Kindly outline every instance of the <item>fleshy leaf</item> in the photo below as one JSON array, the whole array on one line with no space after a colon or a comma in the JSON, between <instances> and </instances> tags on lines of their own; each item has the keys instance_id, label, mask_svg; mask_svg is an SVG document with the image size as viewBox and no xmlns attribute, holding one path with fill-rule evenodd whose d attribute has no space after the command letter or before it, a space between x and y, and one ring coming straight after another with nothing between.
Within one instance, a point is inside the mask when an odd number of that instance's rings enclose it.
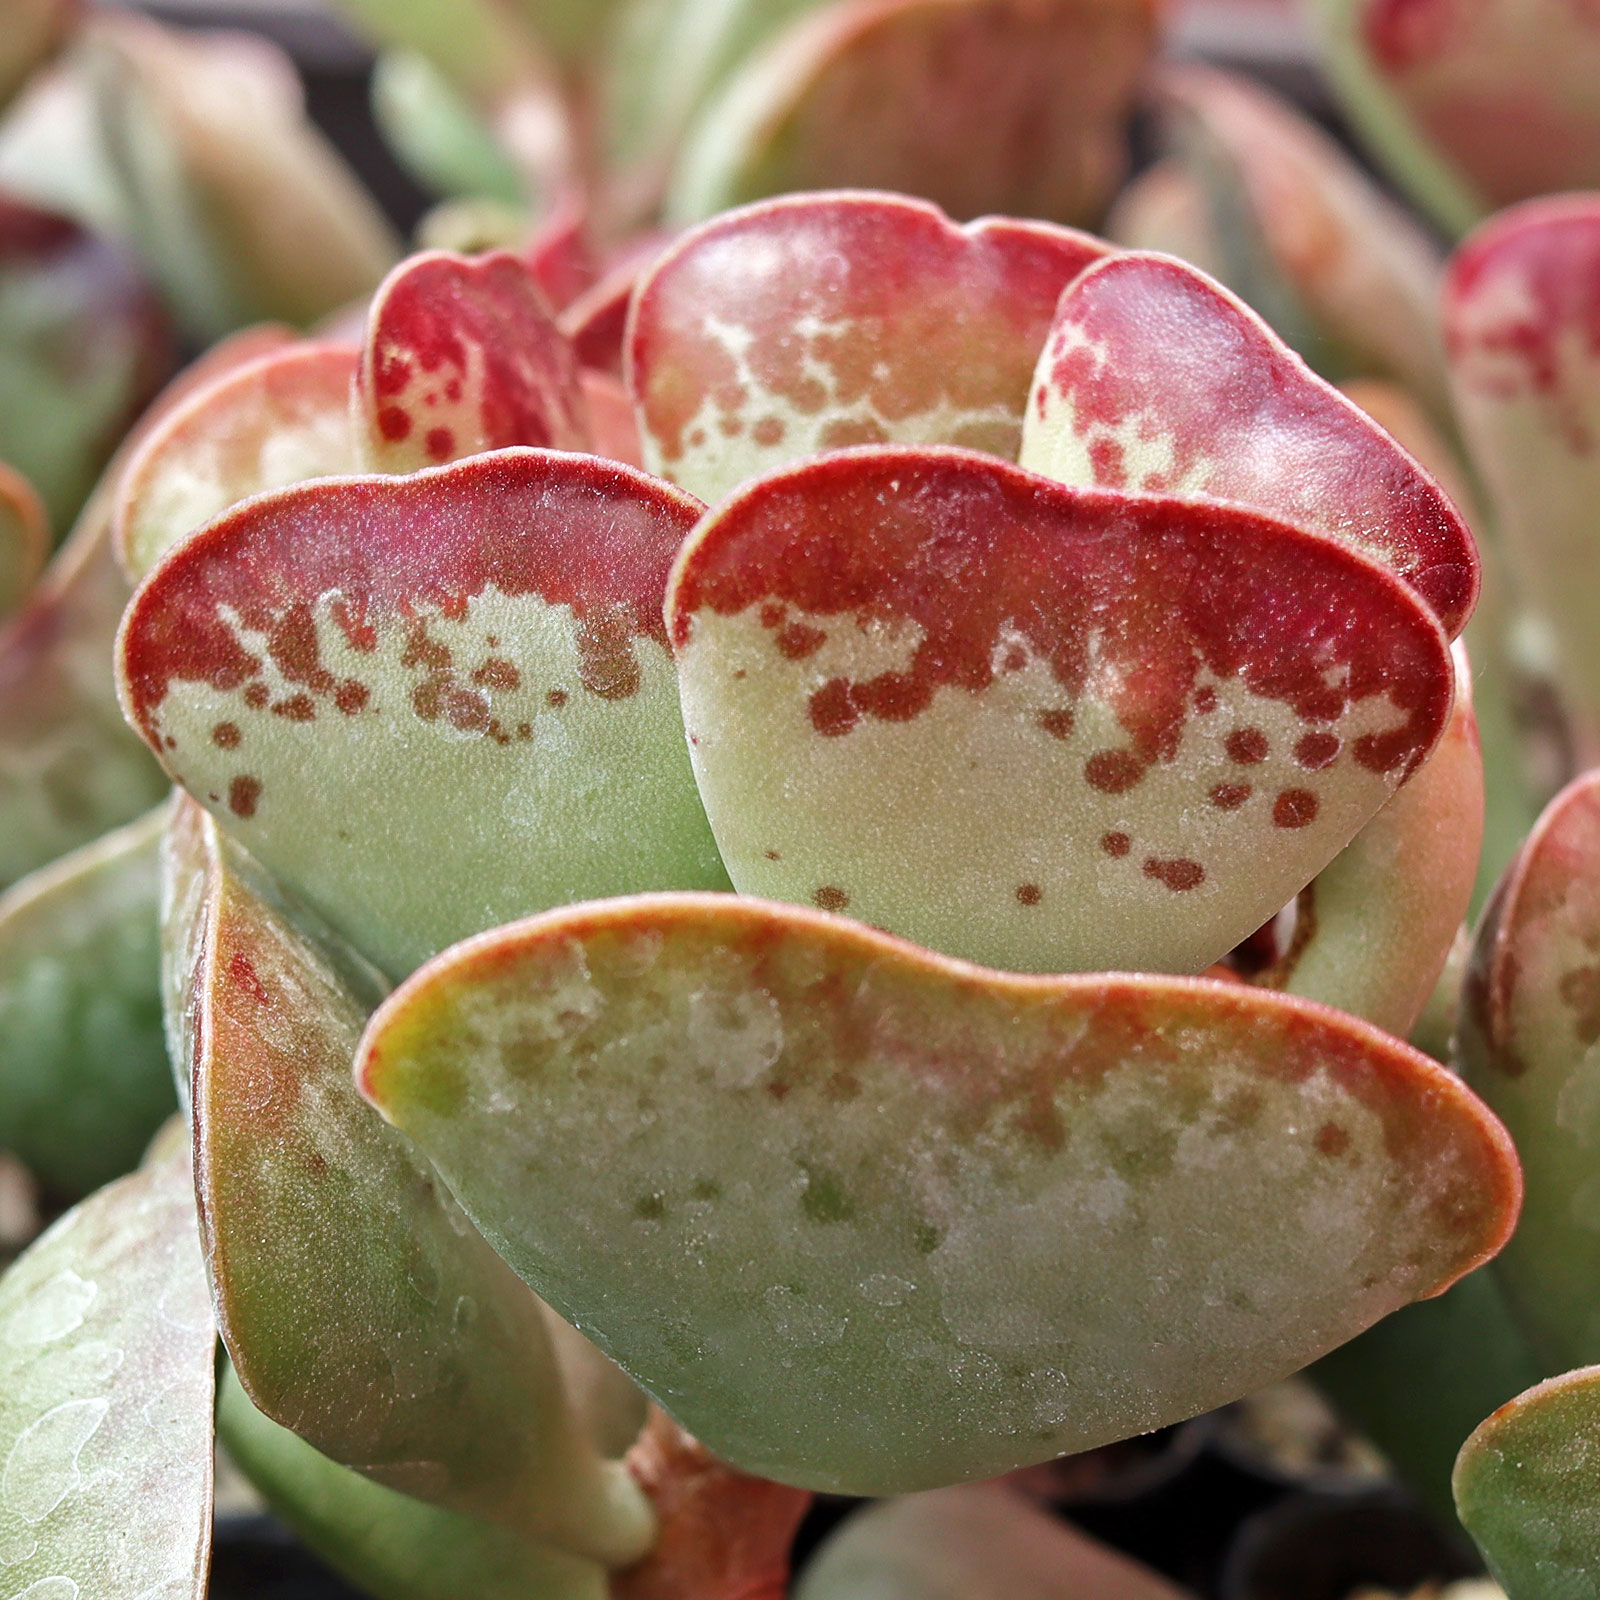
<instances>
[{"instance_id":1,"label":"fleshy leaf","mask_svg":"<svg viewBox=\"0 0 1600 1600\"><path fill-rule=\"evenodd\" d=\"M44 506L29 481L19 472L0 461L0 619L15 611L32 586L42 567L50 544L50 531Z\"/></svg>"},{"instance_id":2,"label":"fleshy leaf","mask_svg":"<svg viewBox=\"0 0 1600 1600\"><path fill-rule=\"evenodd\" d=\"M503 251L472 259L444 252L430 252L409 258L390 275L373 299L358 383L359 443L367 470L406 472L514 444L582 451L589 445L574 351L556 326L531 273L515 256Z\"/></svg>"},{"instance_id":3,"label":"fleshy leaf","mask_svg":"<svg viewBox=\"0 0 1600 1600\"><path fill-rule=\"evenodd\" d=\"M644 450L630 395L621 381L606 372L584 369L579 375L594 453L642 470L644 465Z\"/></svg>"},{"instance_id":4,"label":"fleshy leaf","mask_svg":"<svg viewBox=\"0 0 1600 1600\"><path fill-rule=\"evenodd\" d=\"M1185 1600L1185 1593L1150 1569L1077 1531L1064 1521L999 1485L981 1484L934 1491L869 1507L850 1517L809 1563L795 1592L796 1600L1025 1600Z\"/></svg>"},{"instance_id":5,"label":"fleshy leaf","mask_svg":"<svg viewBox=\"0 0 1600 1600\"><path fill-rule=\"evenodd\" d=\"M845 452L764 477L710 513L684 545L667 601L694 767L716 839L738 889L850 914L965 958L1020 970L1201 970L1249 935L1341 850L1431 749L1449 714L1452 674L1444 638L1424 606L1387 572L1335 543L1241 508L1071 489L971 451L880 449Z\"/></svg>"},{"instance_id":6,"label":"fleshy leaf","mask_svg":"<svg viewBox=\"0 0 1600 1600\"><path fill-rule=\"evenodd\" d=\"M187 1157L183 1155L146 1167L93 1196L43 1235L0 1282L0 1443L6 1493L0 1505L0 1546L6 1553L6 1585L29 1600L66 1600L77 1595L199 1600L206 1594L210 1544L214 1327L196 1235Z\"/></svg>"},{"instance_id":7,"label":"fleshy leaf","mask_svg":"<svg viewBox=\"0 0 1600 1600\"><path fill-rule=\"evenodd\" d=\"M1600 31L1587 7L1564 0L1423 0L1416 5L1387 0L1319 0L1314 8L1323 34L1325 67L1356 130L1405 188L1449 231L1462 233L1483 213L1536 194L1600 185Z\"/></svg>"},{"instance_id":8,"label":"fleshy leaf","mask_svg":"<svg viewBox=\"0 0 1600 1600\"><path fill-rule=\"evenodd\" d=\"M137 582L173 544L232 505L252 495L308 479L351 472L357 465L349 396L358 356L349 346L302 343L264 355L193 394L153 429L122 474L112 532L124 570Z\"/></svg>"},{"instance_id":9,"label":"fleshy leaf","mask_svg":"<svg viewBox=\"0 0 1600 1600\"><path fill-rule=\"evenodd\" d=\"M1416 773L1297 898L1295 930L1286 956L1265 975L1271 985L1356 1015L1400 1037L1408 1036L1432 995L1470 906L1483 830L1483 765L1472 707L1470 671L1461 645L1454 647L1458 669L1456 699L1449 724L1438 745Z\"/></svg>"},{"instance_id":10,"label":"fleshy leaf","mask_svg":"<svg viewBox=\"0 0 1600 1600\"><path fill-rule=\"evenodd\" d=\"M281 879L386 971L399 975L456 938L557 903L660 885L721 888L726 881L693 785L661 610L668 565L700 509L695 501L629 468L588 456L518 448L405 477L331 479L255 498L193 535L144 581L123 624L121 666L129 715L170 770Z\"/></svg>"},{"instance_id":11,"label":"fleshy leaf","mask_svg":"<svg viewBox=\"0 0 1600 1600\"><path fill-rule=\"evenodd\" d=\"M162 1027L157 926L157 854L165 807L22 880L0 899L0 1145L19 1156L49 1193L74 1200L134 1167L154 1131L175 1107Z\"/></svg>"},{"instance_id":12,"label":"fleshy leaf","mask_svg":"<svg viewBox=\"0 0 1600 1600\"><path fill-rule=\"evenodd\" d=\"M1600 1443L1600 1368L1591 1367L1566 1373L1530 1388L1483 1421L1462 1447L1455 1470L1454 1487L1458 1513L1478 1545L1493 1576L1515 1600L1593 1600L1600 1592L1600 1515L1595 1504L1593 1462Z\"/></svg>"},{"instance_id":13,"label":"fleshy leaf","mask_svg":"<svg viewBox=\"0 0 1600 1600\"><path fill-rule=\"evenodd\" d=\"M1063 296L1039 363L1024 426L1020 463L1062 482L1246 504L1340 540L1392 569L1432 607L1452 638L1460 631L1477 597L1477 559L1470 532L1432 477L1356 406L1311 372L1246 305L1194 269L1170 258L1130 253L1101 262L1083 273Z\"/></svg>"},{"instance_id":14,"label":"fleshy leaf","mask_svg":"<svg viewBox=\"0 0 1600 1600\"><path fill-rule=\"evenodd\" d=\"M67 218L31 208L0 194L0 457L27 477L44 502L57 536L67 530L125 429L173 365L172 335L164 313L126 249L91 234Z\"/></svg>"},{"instance_id":15,"label":"fleshy leaf","mask_svg":"<svg viewBox=\"0 0 1600 1600\"><path fill-rule=\"evenodd\" d=\"M202 924L183 1008L197 1019L191 1045L196 1184L218 1318L235 1367L256 1404L328 1455L388 1486L620 1566L647 1550L654 1529L648 1506L619 1466L603 1466L567 1408L541 1305L461 1217L429 1167L361 1101L348 1075L351 1055L382 987L359 959L297 931L251 864L193 801L183 801L169 855L176 873L204 877Z\"/></svg>"},{"instance_id":16,"label":"fleshy leaf","mask_svg":"<svg viewBox=\"0 0 1600 1600\"><path fill-rule=\"evenodd\" d=\"M932 206L893 195L833 194L778 200L723 217L689 233L662 257L638 289L630 339L631 378L650 468L712 503L747 478L827 449L872 442L955 444L1015 459L1031 375L1062 288L1107 248L1090 237L1046 224L990 219L959 229Z\"/></svg>"},{"instance_id":17,"label":"fleshy leaf","mask_svg":"<svg viewBox=\"0 0 1600 1600\"><path fill-rule=\"evenodd\" d=\"M516 1538L498 1526L414 1500L342 1467L256 1409L230 1367L220 1378L217 1429L231 1456L282 1519L331 1566L378 1600L530 1600L610 1600L605 1569L596 1563Z\"/></svg>"},{"instance_id":18,"label":"fleshy leaf","mask_svg":"<svg viewBox=\"0 0 1600 1600\"><path fill-rule=\"evenodd\" d=\"M1542 1356L1555 1368L1584 1364L1600 1352L1600 1186L1595 1177L1595 1152L1600 1143L1600 929L1600 770L1578 779L1552 801L1499 886L1479 929L1458 1032L1463 1074L1503 1118L1518 1144L1528 1176L1525 1218L1499 1271Z\"/></svg>"},{"instance_id":19,"label":"fleshy leaf","mask_svg":"<svg viewBox=\"0 0 1600 1600\"><path fill-rule=\"evenodd\" d=\"M1459 415L1515 567L1520 588L1552 634L1560 689L1575 720L1582 764L1600 759L1600 633L1595 624L1594 596L1600 585L1594 510L1600 495L1600 195L1532 202L1495 218L1466 242L1451 262L1446 285L1446 331Z\"/></svg>"},{"instance_id":20,"label":"fleshy leaf","mask_svg":"<svg viewBox=\"0 0 1600 1600\"><path fill-rule=\"evenodd\" d=\"M1441 419L1450 414L1438 317L1440 253L1425 231L1374 182L1334 140L1293 105L1247 77L1206 67L1169 65L1158 77L1166 140L1199 218L1188 219L1169 175L1157 175L1155 197L1118 201L1119 223L1111 235L1132 248L1166 250L1162 232L1198 229L1206 259L1173 250L1223 282L1269 321L1283 338L1325 377L1382 376L1403 382Z\"/></svg>"},{"instance_id":21,"label":"fleshy leaf","mask_svg":"<svg viewBox=\"0 0 1600 1600\"><path fill-rule=\"evenodd\" d=\"M0 45L0 109L4 108L33 72L66 39L79 17L82 0L11 0L6 9L6 34Z\"/></svg>"},{"instance_id":22,"label":"fleshy leaf","mask_svg":"<svg viewBox=\"0 0 1600 1600\"><path fill-rule=\"evenodd\" d=\"M256 356L289 336L286 330L264 327L245 331L217 346L166 387L113 460L74 531L21 610L0 627L0 885L10 882L153 806L168 788L162 774L123 720L117 698L111 647L130 589L115 560L109 538L114 483L129 452L161 413L233 365Z\"/></svg>"},{"instance_id":23,"label":"fleshy leaf","mask_svg":"<svg viewBox=\"0 0 1600 1600\"><path fill-rule=\"evenodd\" d=\"M956 963L844 919L740 897L680 894L568 908L458 946L400 987L369 1022L356 1069L363 1091L422 1147L503 1257L722 1457L747 1471L813 1488L879 1495L981 1477L1130 1435L1197 1413L1287 1373L1411 1298L1437 1293L1500 1246L1515 1217L1519 1179L1505 1133L1450 1073L1398 1041L1338 1012L1240 985L1152 976L1018 977Z\"/></svg>"},{"instance_id":24,"label":"fleshy leaf","mask_svg":"<svg viewBox=\"0 0 1600 1600\"><path fill-rule=\"evenodd\" d=\"M1121 180L1127 160L1124 128L1139 76L1156 41L1158 7L1146 0L845 0L812 11L766 41L704 108L688 134L667 194L665 213L676 221L694 221L733 206L785 191L851 187L886 189L925 196L963 219L992 211L1072 222L1093 220Z\"/></svg>"}]
</instances>

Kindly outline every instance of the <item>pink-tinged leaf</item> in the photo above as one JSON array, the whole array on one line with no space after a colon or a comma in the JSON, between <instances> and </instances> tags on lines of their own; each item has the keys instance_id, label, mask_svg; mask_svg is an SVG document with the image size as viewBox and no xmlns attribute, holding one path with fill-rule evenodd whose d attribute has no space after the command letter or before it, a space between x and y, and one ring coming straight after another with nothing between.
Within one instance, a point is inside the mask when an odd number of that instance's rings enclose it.
<instances>
[{"instance_id":1,"label":"pink-tinged leaf","mask_svg":"<svg viewBox=\"0 0 1600 1600\"><path fill-rule=\"evenodd\" d=\"M557 323L571 341L581 365L623 376L626 325L635 289L667 245L670 235L653 233L560 311Z\"/></svg>"},{"instance_id":2,"label":"pink-tinged leaf","mask_svg":"<svg viewBox=\"0 0 1600 1600\"><path fill-rule=\"evenodd\" d=\"M576 359L528 268L507 251L475 258L432 252L410 258L390 275L373 300L358 381L359 445L369 470L405 472L517 444L576 451L590 448Z\"/></svg>"},{"instance_id":3,"label":"pink-tinged leaf","mask_svg":"<svg viewBox=\"0 0 1600 1600\"><path fill-rule=\"evenodd\" d=\"M1591 1600L1600 1590L1600 1525L1594 1494L1594 1459L1600 1444L1600 1368L1589 1367L1556 1376L1525 1391L1484 1420L1461 1447L1452 1481L1458 1514L1482 1553L1494 1579L1516 1600Z\"/></svg>"},{"instance_id":4,"label":"pink-tinged leaf","mask_svg":"<svg viewBox=\"0 0 1600 1600\"><path fill-rule=\"evenodd\" d=\"M419 1144L510 1265L606 1349L712 1451L742 1469L803 1487L880 1495L981 1477L1141 1432L1215 1406L1293 1370L1409 1299L1436 1293L1498 1249L1515 1220L1519 1182L1510 1140L1452 1074L1375 1028L1322 1007L1237 984L1152 976L1019 977L957 963L837 916L733 896L675 894L570 908L462 944L415 975L374 1014L357 1058L362 1091Z\"/></svg>"},{"instance_id":5,"label":"pink-tinged leaf","mask_svg":"<svg viewBox=\"0 0 1600 1600\"><path fill-rule=\"evenodd\" d=\"M1543 1358L1557 1369L1600 1357L1600 1190L1594 1177L1600 1145L1600 897L1600 770L1576 780L1552 801L1498 888L1479 928L1458 1031L1463 1074L1505 1120L1524 1157L1528 1208L1500 1273Z\"/></svg>"},{"instance_id":6,"label":"pink-tinged leaf","mask_svg":"<svg viewBox=\"0 0 1600 1600\"><path fill-rule=\"evenodd\" d=\"M1356 1015L1400 1037L1408 1036L1432 996L1470 907L1483 831L1484 803L1483 769L1464 647L1453 648L1458 671L1454 712L1439 744L1410 780L1297 898L1295 929L1284 957L1257 980Z\"/></svg>"},{"instance_id":7,"label":"pink-tinged leaf","mask_svg":"<svg viewBox=\"0 0 1600 1600\"><path fill-rule=\"evenodd\" d=\"M44 506L37 493L22 474L0 461L0 620L17 609L41 571L50 545L50 530Z\"/></svg>"},{"instance_id":8,"label":"pink-tinged leaf","mask_svg":"<svg viewBox=\"0 0 1600 1600\"><path fill-rule=\"evenodd\" d=\"M1387 571L1333 542L1238 507L1066 488L991 458L958 450L878 448L839 453L759 480L707 515L683 548L666 602L696 777L726 865L739 890L841 911L953 954L1017 970L1202 970L1272 915L1340 851L1432 749L1448 718L1453 683L1447 645L1430 612Z\"/></svg>"},{"instance_id":9,"label":"pink-tinged leaf","mask_svg":"<svg viewBox=\"0 0 1600 1600\"><path fill-rule=\"evenodd\" d=\"M1431 606L1452 638L1464 625L1478 594L1478 562L1470 531L1429 474L1358 408L1308 369L1247 306L1198 271L1170 258L1130 253L1101 262L1081 275L1063 296L1039 362L1024 427L1020 462L1061 482L1248 505L1335 538L1392 569Z\"/></svg>"},{"instance_id":10,"label":"pink-tinged leaf","mask_svg":"<svg viewBox=\"0 0 1600 1600\"><path fill-rule=\"evenodd\" d=\"M687 137L668 190L665 212L677 222L697 221L734 205L789 191L849 187L876 188L924 196L961 218L996 212L1077 222L1095 219L1122 177L1127 161L1125 127L1140 75L1157 40L1158 6L1145 0L845 0L813 9L767 40L701 111Z\"/></svg>"},{"instance_id":11,"label":"pink-tinged leaf","mask_svg":"<svg viewBox=\"0 0 1600 1600\"><path fill-rule=\"evenodd\" d=\"M630 468L590 456L522 449L492 453L408 477L337 478L275 492L240 505L174 549L135 595L120 641L127 714L173 774L290 887L387 972L401 974L457 937L568 900L657 886L724 887L725 879L694 788L661 610L669 564L701 509L696 501Z\"/></svg>"},{"instance_id":12,"label":"pink-tinged leaf","mask_svg":"<svg viewBox=\"0 0 1600 1600\"><path fill-rule=\"evenodd\" d=\"M1600 628L1596 627L1595 595L1600 586L1600 546L1596 540L1595 508L1600 502L1600 194L1531 202L1496 218L1466 241L1449 266L1445 300L1446 334L1460 420L1515 567L1522 594L1549 630L1556 657L1557 683L1573 722L1582 764L1600 759Z\"/></svg>"},{"instance_id":13,"label":"pink-tinged leaf","mask_svg":"<svg viewBox=\"0 0 1600 1600\"><path fill-rule=\"evenodd\" d=\"M29 1600L68 1600L79 1595L204 1600L210 1553L215 1333L197 1237L186 1150L98 1191L44 1234L0 1281L0 1456L5 1466L0 1532L9 1592Z\"/></svg>"},{"instance_id":14,"label":"pink-tinged leaf","mask_svg":"<svg viewBox=\"0 0 1600 1600\"><path fill-rule=\"evenodd\" d=\"M588 205L578 190L570 188L564 191L522 250L521 259L543 295L547 306L559 310L567 307L594 284L600 272L588 239Z\"/></svg>"},{"instance_id":15,"label":"pink-tinged leaf","mask_svg":"<svg viewBox=\"0 0 1600 1600\"><path fill-rule=\"evenodd\" d=\"M137 582L172 545L237 502L255 494L305 480L357 470L356 444L352 427L350 393L358 352L350 346L304 343L274 351L223 376L168 413L131 458L120 480L112 534L123 569Z\"/></svg>"},{"instance_id":16,"label":"pink-tinged leaf","mask_svg":"<svg viewBox=\"0 0 1600 1600\"><path fill-rule=\"evenodd\" d=\"M251 358L290 337L288 330L265 327L246 331L217 346L168 385L118 452L75 530L21 610L0 628L0 883L7 883L138 815L160 800L168 785L121 717L114 676L113 641L130 589L113 555L109 534L113 489L129 453L164 411L236 363Z\"/></svg>"},{"instance_id":17,"label":"pink-tinged leaf","mask_svg":"<svg viewBox=\"0 0 1600 1600\"><path fill-rule=\"evenodd\" d=\"M630 377L650 468L712 503L747 478L825 450L866 443L943 443L979 448L1014 460L1032 372L1062 289L1107 248L1086 235L1044 224L991 218L960 229L930 205L895 195L831 194L775 200L711 222L685 236L657 262L637 290L629 340Z\"/></svg>"},{"instance_id":18,"label":"pink-tinged leaf","mask_svg":"<svg viewBox=\"0 0 1600 1600\"><path fill-rule=\"evenodd\" d=\"M661 1528L656 1542L647 1558L612 1580L611 1600L782 1600L789 1590L791 1544L813 1498L810 1493L741 1472L716 1458L661 1410L653 1406L645 1430L628 1455L628 1470L651 1497Z\"/></svg>"},{"instance_id":19,"label":"pink-tinged leaf","mask_svg":"<svg viewBox=\"0 0 1600 1600\"><path fill-rule=\"evenodd\" d=\"M619 1467L606 1467L576 1426L538 1301L463 1220L427 1164L359 1098L349 1076L352 1052L383 985L354 953L297 928L258 870L193 802L184 800L173 823L167 899L182 902L192 878L201 879L201 927L179 1005L196 1019L191 1046L196 1185L217 1314L235 1369L256 1405L330 1456L391 1488L621 1566L649 1547L654 1524L643 1498Z\"/></svg>"},{"instance_id":20,"label":"pink-tinged leaf","mask_svg":"<svg viewBox=\"0 0 1600 1600\"><path fill-rule=\"evenodd\" d=\"M1338 144L1293 105L1246 77L1205 67L1172 65L1158 76L1166 139L1201 211L1200 228L1212 246L1209 261L1174 251L1221 280L1271 321L1281 336L1324 376L1377 375L1402 381L1442 419L1450 414L1438 318L1440 251L1427 233L1376 185ZM1167 245L1133 237L1124 229L1113 236L1134 249L1167 249Z\"/></svg>"},{"instance_id":21,"label":"pink-tinged leaf","mask_svg":"<svg viewBox=\"0 0 1600 1600\"><path fill-rule=\"evenodd\" d=\"M1147 1567L1081 1533L1064 1520L998 1484L979 1484L928 1492L865 1508L850 1516L807 1565L795 1592L795 1600L855 1600L870 1594L917 1600L1162 1600L1188 1600L1188 1593Z\"/></svg>"},{"instance_id":22,"label":"pink-tinged leaf","mask_svg":"<svg viewBox=\"0 0 1600 1600\"><path fill-rule=\"evenodd\" d=\"M591 369L582 369L579 378L594 453L642 470L644 465L644 448L631 398L622 382L608 373Z\"/></svg>"}]
</instances>

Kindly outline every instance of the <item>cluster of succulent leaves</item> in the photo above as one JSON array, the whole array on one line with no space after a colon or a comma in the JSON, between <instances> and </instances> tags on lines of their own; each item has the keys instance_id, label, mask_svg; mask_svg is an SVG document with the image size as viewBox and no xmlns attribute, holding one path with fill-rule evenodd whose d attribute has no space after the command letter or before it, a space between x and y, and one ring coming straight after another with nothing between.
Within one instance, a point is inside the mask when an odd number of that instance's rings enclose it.
<instances>
[{"instance_id":1,"label":"cluster of succulent leaves","mask_svg":"<svg viewBox=\"0 0 1600 1600\"><path fill-rule=\"evenodd\" d=\"M1450 258L1323 135L1262 89L1213 69L1151 65L1160 20L1147 0L346 0L382 46L375 109L403 159L445 196L410 257L304 116L291 68L267 47L50 0L11 0L0 35L0 710L0 1137L65 1213L0 1282L0 1565L28 1600L204 1592L214 1429L277 1511L373 1595L737 1600L784 1591L790 1540L814 1490L900 1497L851 1522L800 1578L801 1595L1122 1591L1137 1581L982 1479L1186 1418L1307 1366L1429 1495L1455 1506L1514 1600L1600 1594L1600 1188L1600 773L1600 561L1600 194L1527 198L1600 181L1600 22L1557 0L1326 5L1319 26L1356 127L1440 226L1471 233ZM1141 84L1159 113L1160 158L1121 192L1126 115Z\"/></svg>"}]
</instances>

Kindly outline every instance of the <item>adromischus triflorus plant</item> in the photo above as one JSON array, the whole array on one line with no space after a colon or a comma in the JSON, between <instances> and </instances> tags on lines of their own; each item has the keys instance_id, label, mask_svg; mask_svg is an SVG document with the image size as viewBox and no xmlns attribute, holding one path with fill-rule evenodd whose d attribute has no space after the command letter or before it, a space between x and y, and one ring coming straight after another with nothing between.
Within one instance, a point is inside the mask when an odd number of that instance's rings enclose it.
<instances>
[{"instance_id":1,"label":"adromischus triflorus plant","mask_svg":"<svg viewBox=\"0 0 1600 1600\"><path fill-rule=\"evenodd\" d=\"M585 452L609 388L583 374L515 258L416 257L379 290L361 346L287 343L232 368L158 421L123 475L117 539L140 584L118 644L128 714L183 787L164 844L168 1027L194 1120L193 1170L215 1306L238 1379L259 1408L373 1482L334 1473L227 1388L222 1426L277 1503L380 1593L443 1593L459 1559L567 1594L638 1583L687 1594L758 1504L756 1568L776 1573L805 1488L891 1493L988 1475L1190 1415L1284 1373L1494 1253L1514 1218L1520 1179L1505 1134L1451 1075L1402 1043L1446 959L1472 884L1481 791L1469 707L1449 651L1477 587L1471 537L1429 476L1227 294L1190 268L1045 224L990 221L959 230L923 203L856 193L776 200L691 231L649 270L634 296L627 363L645 470ZM336 1524L395 1517L393 1490L431 1502L440 1554L407 1573ZM78 1337L98 1338L92 1306L8 1387L19 1415L53 1415ZM1313 881L1294 942L1255 984L1212 965ZM703 1441L692 1449L658 1419L618 1467L643 1418L638 1389L542 1310L530 1284ZM182 1581L204 1498L167 1486L173 1545L137 1581ZM72 1230L42 1243L11 1288L25 1310L60 1294ZM42 1541L21 1574L51 1579L94 1553ZM195 1362L205 1340L166 1341L152 1324L141 1359ZM188 1166L171 1155L126 1184L181 1191ZM200 1265L175 1236L164 1269L191 1283ZM123 1207L133 1230L183 1211Z\"/></svg>"}]
</instances>

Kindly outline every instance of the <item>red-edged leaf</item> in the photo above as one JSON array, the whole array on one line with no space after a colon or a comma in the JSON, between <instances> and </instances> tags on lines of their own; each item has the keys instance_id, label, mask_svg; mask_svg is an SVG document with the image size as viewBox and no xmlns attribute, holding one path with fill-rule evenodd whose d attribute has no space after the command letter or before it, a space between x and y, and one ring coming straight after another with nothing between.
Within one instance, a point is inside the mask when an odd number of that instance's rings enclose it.
<instances>
[{"instance_id":1,"label":"red-edged leaf","mask_svg":"<svg viewBox=\"0 0 1600 1600\"><path fill-rule=\"evenodd\" d=\"M1388 572L1336 543L1237 507L1070 489L985 456L954 450L877 448L836 454L761 479L706 516L684 547L667 601L696 775L728 869L740 890L836 909L969 959L1026 970L1200 970L1249 934L1334 856L1434 746L1450 711L1452 680L1447 644L1428 610Z\"/></svg>"},{"instance_id":2,"label":"red-edged leaf","mask_svg":"<svg viewBox=\"0 0 1600 1600\"><path fill-rule=\"evenodd\" d=\"M457 937L545 906L662 883L713 888L726 883L693 786L661 611L668 566L701 508L688 497L619 463L559 452L512 449L410 476L332 479L254 498L192 536L153 571L133 600L120 642L127 713L172 773L273 871L388 972L403 972Z\"/></svg>"},{"instance_id":3,"label":"red-edged leaf","mask_svg":"<svg viewBox=\"0 0 1600 1600\"><path fill-rule=\"evenodd\" d=\"M351 420L350 388L357 367L357 351L348 345L303 343L272 352L229 373L176 406L148 436L123 473L113 521L113 536L124 570L137 582L173 544L235 503L254 494L305 480L356 470L356 447Z\"/></svg>"},{"instance_id":4,"label":"red-edged leaf","mask_svg":"<svg viewBox=\"0 0 1600 1600\"><path fill-rule=\"evenodd\" d=\"M1459 632L1477 599L1478 561L1469 530L1431 476L1358 408L1309 370L1247 306L1198 271L1171 258L1130 252L1089 268L1064 295L1039 362L1020 455L1023 464L1064 482L1246 504L1338 539L1392 568L1432 606L1452 638Z\"/></svg>"},{"instance_id":5,"label":"red-edged leaf","mask_svg":"<svg viewBox=\"0 0 1600 1600\"><path fill-rule=\"evenodd\" d=\"M527 266L508 251L472 258L430 251L403 262L382 284L373 299L358 380L358 440L370 469L405 472L516 444L578 451L589 447L573 349L555 325L543 294Z\"/></svg>"},{"instance_id":6,"label":"red-edged leaf","mask_svg":"<svg viewBox=\"0 0 1600 1600\"><path fill-rule=\"evenodd\" d=\"M797 196L747 208L691 231L663 256L638 287L629 340L631 376L649 467L712 502L746 478L826 449L872 442L965 444L1014 460L1033 368L1063 287L1108 248L1085 235L1046 224L991 218L960 229L931 205L902 197L859 193Z\"/></svg>"}]
</instances>

